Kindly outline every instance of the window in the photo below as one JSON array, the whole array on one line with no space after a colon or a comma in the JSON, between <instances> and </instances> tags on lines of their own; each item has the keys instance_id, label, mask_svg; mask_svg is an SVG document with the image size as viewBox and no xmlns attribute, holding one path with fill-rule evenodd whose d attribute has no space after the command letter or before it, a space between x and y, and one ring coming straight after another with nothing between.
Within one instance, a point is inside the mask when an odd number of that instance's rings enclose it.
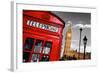
<instances>
[{"instance_id":1,"label":"window","mask_svg":"<svg viewBox=\"0 0 100 73\"><path fill-rule=\"evenodd\" d=\"M47 55L43 55L41 61L49 61L49 56Z\"/></svg>"},{"instance_id":2,"label":"window","mask_svg":"<svg viewBox=\"0 0 100 73\"><path fill-rule=\"evenodd\" d=\"M50 42L46 42L44 47L43 52L45 54L49 54L50 52L51 46L52 48L52 43Z\"/></svg>"},{"instance_id":3,"label":"window","mask_svg":"<svg viewBox=\"0 0 100 73\"><path fill-rule=\"evenodd\" d=\"M31 62L38 62L39 61L40 55L38 54L32 54L32 58Z\"/></svg>"},{"instance_id":4,"label":"window","mask_svg":"<svg viewBox=\"0 0 100 73\"><path fill-rule=\"evenodd\" d=\"M34 53L41 53L42 49L43 41L39 40L36 40L35 46L34 49Z\"/></svg>"},{"instance_id":5,"label":"window","mask_svg":"<svg viewBox=\"0 0 100 73\"><path fill-rule=\"evenodd\" d=\"M29 61L30 53L28 52L24 52L23 55L23 62L28 62Z\"/></svg>"},{"instance_id":6,"label":"window","mask_svg":"<svg viewBox=\"0 0 100 73\"><path fill-rule=\"evenodd\" d=\"M32 38L26 38L25 43L24 49L31 50L32 50L33 42L34 44L34 39Z\"/></svg>"},{"instance_id":7,"label":"window","mask_svg":"<svg viewBox=\"0 0 100 73\"><path fill-rule=\"evenodd\" d=\"M34 62L45 61L49 61L50 57L50 51L52 47L52 42L48 41L38 40L40 39L31 38L27 37L25 41L23 55L23 62ZM32 51L32 49L33 49L33 50Z\"/></svg>"}]
</instances>

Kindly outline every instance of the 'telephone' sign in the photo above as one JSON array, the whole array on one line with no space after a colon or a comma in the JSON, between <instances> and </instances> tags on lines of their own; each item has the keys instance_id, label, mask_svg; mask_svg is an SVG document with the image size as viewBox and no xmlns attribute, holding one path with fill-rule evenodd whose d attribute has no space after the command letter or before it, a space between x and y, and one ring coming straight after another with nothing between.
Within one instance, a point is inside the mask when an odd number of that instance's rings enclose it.
<instances>
[{"instance_id":1,"label":"'telephone' sign","mask_svg":"<svg viewBox=\"0 0 100 73\"><path fill-rule=\"evenodd\" d=\"M42 24L38 22L30 20L27 20L27 25L32 26L43 29L48 30L54 32L58 32L58 27L53 26L46 24Z\"/></svg>"}]
</instances>

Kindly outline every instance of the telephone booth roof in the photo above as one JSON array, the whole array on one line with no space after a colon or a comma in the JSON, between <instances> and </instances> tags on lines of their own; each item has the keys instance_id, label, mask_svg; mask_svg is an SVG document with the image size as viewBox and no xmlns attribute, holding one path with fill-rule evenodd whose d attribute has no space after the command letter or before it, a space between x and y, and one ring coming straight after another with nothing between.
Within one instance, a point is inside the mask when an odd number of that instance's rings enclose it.
<instances>
[{"instance_id":1,"label":"telephone booth roof","mask_svg":"<svg viewBox=\"0 0 100 73\"><path fill-rule=\"evenodd\" d=\"M35 11L31 10L23 10L23 14L28 16L36 18L42 20L49 22L51 22L61 26L64 27L65 25L64 21L60 18L54 14L49 11L39 11L33 10Z\"/></svg>"}]
</instances>

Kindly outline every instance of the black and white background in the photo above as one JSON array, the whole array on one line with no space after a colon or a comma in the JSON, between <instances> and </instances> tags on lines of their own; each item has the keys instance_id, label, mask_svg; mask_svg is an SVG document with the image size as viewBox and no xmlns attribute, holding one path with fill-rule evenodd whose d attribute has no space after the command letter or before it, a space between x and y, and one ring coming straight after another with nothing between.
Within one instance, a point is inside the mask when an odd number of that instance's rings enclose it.
<instances>
[{"instance_id":1,"label":"black and white background","mask_svg":"<svg viewBox=\"0 0 100 73\"><path fill-rule=\"evenodd\" d=\"M53 13L59 17L65 22L65 26L63 30L63 40L62 38L63 42L62 45L62 49L61 56L63 53L64 48L66 33L68 28L68 24L69 20L72 24L71 27L72 25L71 29L72 27L72 31L71 46L71 50L75 50L79 51L79 46L80 32L80 28L84 29L82 30L81 41L80 52L84 53L82 52L84 52L84 48L83 39L85 35L86 35L86 36L88 40L87 41L86 52L91 52L91 13L85 13L79 12L81 13L73 12L59 12L55 11L57 12L51 12Z\"/></svg>"}]
</instances>

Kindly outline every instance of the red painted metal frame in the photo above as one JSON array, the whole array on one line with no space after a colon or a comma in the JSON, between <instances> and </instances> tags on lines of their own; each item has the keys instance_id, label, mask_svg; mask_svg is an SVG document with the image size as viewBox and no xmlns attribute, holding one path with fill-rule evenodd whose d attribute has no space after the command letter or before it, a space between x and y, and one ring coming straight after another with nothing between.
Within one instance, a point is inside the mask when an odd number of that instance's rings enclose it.
<instances>
[{"instance_id":1,"label":"red painted metal frame","mask_svg":"<svg viewBox=\"0 0 100 73\"><path fill-rule=\"evenodd\" d=\"M23 10L23 46L25 43L25 41L27 37L34 38L34 44L35 46L36 39L43 40L44 44L43 42L42 50L43 52L43 48L46 41L48 41L52 42L52 47L50 51L50 54L45 54L47 55L51 58L48 59L51 61L58 61L60 58L61 47L62 41L62 33L64 26L65 23L57 16L52 13L48 11L35 11L27 10ZM58 31L59 32L53 32L46 30L40 29L42 28L37 28L32 26L28 26L26 23L27 20L33 20L38 22L41 23L50 25L55 26L59 28ZM22 51L24 52L28 52L30 53L29 62L31 61L32 55L34 52L34 46L33 46L31 51L25 50ZM41 52L40 55L40 60L43 54ZM44 17L43 15L48 15L48 17Z\"/></svg>"}]
</instances>

